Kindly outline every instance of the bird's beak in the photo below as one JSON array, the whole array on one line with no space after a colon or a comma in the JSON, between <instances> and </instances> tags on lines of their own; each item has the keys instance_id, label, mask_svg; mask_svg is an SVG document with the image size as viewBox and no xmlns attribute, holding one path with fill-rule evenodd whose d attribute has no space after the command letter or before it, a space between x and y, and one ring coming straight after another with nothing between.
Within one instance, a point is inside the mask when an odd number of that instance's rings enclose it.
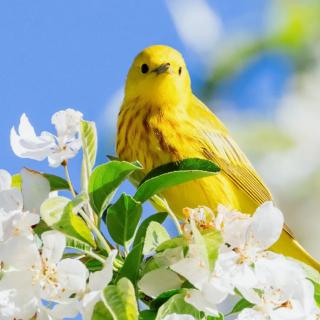
<instances>
[{"instance_id":1,"label":"bird's beak","mask_svg":"<svg viewBox=\"0 0 320 320\"><path fill-rule=\"evenodd\" d=\"M170 63L166 63L162 64L158 67L151 71L154 72L158 75L164 73L168 71L170 67Z\"/></svg>"}]
</instances>

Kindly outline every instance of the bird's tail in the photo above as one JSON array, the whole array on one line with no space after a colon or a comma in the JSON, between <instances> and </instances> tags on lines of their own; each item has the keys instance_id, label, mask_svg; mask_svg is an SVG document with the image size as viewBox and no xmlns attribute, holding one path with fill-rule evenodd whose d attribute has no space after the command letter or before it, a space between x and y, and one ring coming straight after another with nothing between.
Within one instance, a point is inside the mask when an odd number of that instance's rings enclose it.
<instances>
[{"instance_id":1,"label":"bird's tail","mask_svg":"<svg viewBox=\"0 0 320 320\"><path fill-rule=\"evenodd\" d=\"M320 263L308 253L290 233L284 229L279 239L270 249L275 252L288 256L305 263L306 264L310 266L319 272L320 272Z\"/></svg>"}]
</instances>

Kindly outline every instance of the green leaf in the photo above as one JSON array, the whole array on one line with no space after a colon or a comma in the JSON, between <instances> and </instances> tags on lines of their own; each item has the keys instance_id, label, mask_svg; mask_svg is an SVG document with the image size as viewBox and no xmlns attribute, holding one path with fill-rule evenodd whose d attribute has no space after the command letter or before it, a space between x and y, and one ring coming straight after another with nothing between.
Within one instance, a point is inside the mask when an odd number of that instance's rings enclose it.
<instances>
[{"instance_id":1,"label":"green leaf","mask_svg":"<svg viewBox=\"0 0 320 320\"><path fill-rule=\"evenodd\" d=\"M102 299L105 305L112 315L115 320L138 320L138 310L134 287L130 281L125 278L123 278L118 281L116 285L110 285L106 287L103 291Z\"/></svg>"},{"instance_id":2,"label":"green leaf","mask_svg":"<svg viewBox=\"0 0 320 320\"><path fill-rule=\"evenodd\" d=\"M92 249L92 247L85 242L82 241L67 235L66 238L66 247L78 250L85 252L90 252Z\"/></svg>"},{"instance_id":3,"label":"green leaf","mask_svg":"<svg viewBox=\"0 0 320 320\"><path fill-rule=\"evenodd\" d=\"M231 315L232 314L241 312L243 309L247 308L251 308L255 305L251 303L250 302L243 298L241 298L236 304L233 308L231 312L227 315Z\"/></svg>"},{"instance_id":4,"label":"green leaf","mask_svg":"<svg viewBox=\"0 0 320 320\"><path fill-rule=\"evenodd\" d=\"M154 221L159 223L162 224L167 217L168 214L164 212L160 212L152 215L145 219L140 225L136 233L135 238L133 243L133 247L134 247L144 239L146 234L147 229L150 223L150 222Z\"/></svg>"},{"instance_id":5,"label":"green leaf","mask_svg":"<svg viewBox=\"0 0 320 320\"><path fill-rule=\"evenodd\" d=\"M96 160L97 148L97 133L96 126L94 122L82 120L80 124L80 133L81 137L83 154L82 171L81 181L82 183L82 190L87 191L89 179Z\"/></svg>"},{"instance_id":6,"label":"green leaf","mask_svg":"<svg viewBox=\"0 0 320 320\"><path fill-rule=\"evenodd\" d=\"M40 237L41 237L42 233L48 231L53 230L42 220L40 220L40 221L37 225L33 227L33 231Z\"/></svg>"},{"instance_id":7,"label":"green leaf","mask_svg":"<svg viewBox=\"0 0 320 320\"><path fill-rule=\"evenodd\" d=\"M123 161L112 161L105 164L96 167L91 176L89 182L89 191L90 201L93 208L101 217L101 215L108 205L114 193L120 184L133 172L137 170L141 170L141 165L137 163L131 163Z\"/></svg>"},{"instance_id":8,"label":"green leaf","mask_svg":"<svg viewBox=\"0 0 320 320\"><path fill-rule=\"evenodd\" d=\"M134 197L138 200L142 202L146 201L152 196L164 190L173 186L181 184L189 181L201 178L210 176L216 174L220 170L213 162L206 160L202 159L190 158L178 162L174 162L163 165L152 170L146 176L141 183L138 188Z\"/></svg>"},{"instance_id":9,"label":"green leaf","mask_svg":"<svg viewBox=\"0 0 320 320\"><path fill-rule=\"evenodd\" d=\"M207 318L205 319L210 320L224 320L224 315L223 314L219 314L219 316L214 317L216 316L207 316Z\"/></svg>"},{"instance_id":10,"label":"green leaf","mask_svg":"<svg viewBox=\"0 0 320 320\"><path fill-rule=\"evenodd\" d=\"M49 182L51 191L65 190L69 190L69 186L68 182L64 179L58 176L50 174L44 174L46 173L42 174Z\"/></svg>"},{"instance_id":11,"label":"green leaf","mask_svg":"<svg viewBox=\"0 0 320 320\"><path fill-rule=\"evenodd\" d=\"M167 249L171 249L179 247L184 247L182 248L188 247L188 240L186 239L182 236L178 236L178 237L173 238L166 241L160 244L156 249L157 252L161 252Z\"/></svg>"},{"instance_id":12,"label":"green leaf","mask_svg":"<svg viewBox=\"0 0 320 320\"><path fill-rule=\"evenodd\" d=\"M58 197L49 198L45 200L42 204L40 208L40 213L41 217L45 223L49 226L51 226L59 221L64 211L65 206L69 203L69 199L65 197L57 196Z\"/></svg>"},{"instance_id":13,"label":"green leaf","mask_svg":"<svg viewBox=\"0 0 320 320\"><path fill-rule=\"evenodd\" d=\"M59 221L53 224L52 227L66 234L79 240L87 243L91 246L95 248L96 244L93 236L90 230L87 225L77 214L74 210L74 204L72 201L67 204Z\"/></svg>"},{"instance_id":14,"label":"green leaf","mask_svg":"<svg viewBox=\"0 0 320 320\"><path fill-rule=\"evenodd\" d=\"M312 280L310 280L312 283L314 287L314 298L316 303L319 308L320 306L320 283L318 283Z\"/></svg>"},{"instance_id":15,"label":"green leaf","mask_svg":"<svg viewBox=\"0 0 320 320\"><path fill-rule=\"evenodd\" d=\"M185 299L185 295L183 294L177 294L173 296L159 308L157 315L156 320L160 320L164 318L168 315L173 313L180 314L188 314L192 315L195 319L201 319L201 315L199 311L191 305L186 302Z\"/></svg>"},{"instance_id":16,"label":"green leaf","mask_svg":"<svg viewBox=\"0 0 320 320\"><path fill-rule=\"evenodd\" d=\"M139 320L154 320L156 318L157 312L153 310L144 310L140 312L139 316Z\"/></svg>"},{"instance_id":17,"label":"green leaf","mask_svg":"<svg viewBox=\"0 0 320 320\"><path fill-rule=\"evenodd\" d=\"M80 129L82 144L85 162L88 169L88 173L90 176L91 172L91 171L94 166L96 160L97 148L97 133L96 126L94 122L82 120L80 124Z\"/></svg>"},{"instance_id":18,"label":"green leaf","mask_svg":"<svg viewBox=\"0 0 320 320\"><path fill-rule=\"evenodd\" d=\"M80 252L79 254L87 253L89 256L85 256L80 260L85 263L86 266L90 272L100 271L103 267L103 263L102 262L95 259L96 258L91 258L90 255L93 251L92 247L86 243L69 236L66 236L66 247L69 248L74 249Z\"/></svg>"},{"instance_id":19,"label":"green leaf","mask_svg":"<svg viewBox=\"0 0 320 320\"><path fill-rule=\"evenodd\" d=\"M120 279L124 277L128 278L134 285L136 284L138 279L139 275L140 264L142 259L142 254L143 244L142 242L138 244L137 244L128 255L125 260L123 267L120 270L117 279Z\"/></svg>"},{"instance_id":20,"label":"green leaf","mask_svg":"<svg viewBox=\"0 0 320 320\"><path fill-rule=\"evenodd\" d=\"M211 230L207 232L202 234L203 238L204 238L208 256L209 267L212 272L214 269L215 263L218 257L219 251L219 249L223 241L222 236L220 231L215 230Z\"/></svg>"},{"instance_id":21,"label":"green leaf","mask_svg":"<svg viewBox=\"0 0 320 320\"><path fill-rule=\"evenodd\" d=\"M109 207L107 213L106 222L110 235L115 242L121 245L125 245L134 235L135 231L140 219L142 212L142 208L141 203L136 200L130 196L123 193L117 201L116 203Z\"/></svg>"},{"instance_id":22,"label":"green leaf","mask_svg":"<svg viewBox=\"0 0 320 320\"><path fill-rule=\"evenodd\" d=\"M145 255L154 252L159 245L165 241L166 241L171 238L170 237L166 230L160 223L153 221L151 221L147 229L146 234L143 250L143 254Z\"/></svg>"},{"instance_id":23,"label":"green leaf","mask_svg":"<svg viewBox=\"0 0 320 320\"><path fill-rule=\"evenodd\" d=\"M175 289L173 290L172 290L165 292L161 294L152 301L150 307L157 310L158 309L167 301L173 296L182 292L183 292L183 289Z\"/></svg>"},{"instance_id":24,"label":"green leaf","mask_svg":"<svg viewBox=\"0 0 320 320\"><path fill-rule=\"evenodd\" d=\"M103 267L104 266L102 262L99 261L92 258L93 259L88 259L82 262L86 263L85 264L88 270L91 272L101 271Z\"/></svg>"},{"instance_id":25,"label":"green leaf","mask_svg":"<svg viewBox=\"0 0 320 320\"><path fill-rule=\"evenodd\" d=\"M111 314L108 309L107 309L102 301L100 301L95 304L93 312L91 320L113 320L113 318Z\"/></svg>"}]
</instances>

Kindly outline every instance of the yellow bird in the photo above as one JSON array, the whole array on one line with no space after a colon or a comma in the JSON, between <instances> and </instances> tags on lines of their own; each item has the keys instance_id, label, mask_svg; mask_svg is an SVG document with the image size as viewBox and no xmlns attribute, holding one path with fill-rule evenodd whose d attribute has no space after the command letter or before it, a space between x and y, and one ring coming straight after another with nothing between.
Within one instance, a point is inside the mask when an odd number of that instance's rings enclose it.
<instances>
[{"instance_id":1,"label":"yellow bird","mask_svg":"<svg viewBox=\"0 0 320 320\"><path fill-rule=\"evenodd\" d=\"M146 173L152 169L163 164L188 158L198 158L209 159L220 167L220 173L212 177L204 178L176 186L166 190L163 194L170 206L178 217L182 217L182 208L187 207L195 208L202 204L215 210L219 203L246 213L253 213L257 207L266 201L272 200L271 193L258 175L248 159L231 136L221 121L192 93L190 77L182 55L170 46L156 45L144 49L134 60L128 74L125 89L125 95L118 118L117 141L116 149L119 156L122 160L132 161L137 160L141 162ZM320 264L306 252L285 228L279 240L272 249L276 251L293 257L310 265L320 271Z\"/></svg>"}]
</instances>

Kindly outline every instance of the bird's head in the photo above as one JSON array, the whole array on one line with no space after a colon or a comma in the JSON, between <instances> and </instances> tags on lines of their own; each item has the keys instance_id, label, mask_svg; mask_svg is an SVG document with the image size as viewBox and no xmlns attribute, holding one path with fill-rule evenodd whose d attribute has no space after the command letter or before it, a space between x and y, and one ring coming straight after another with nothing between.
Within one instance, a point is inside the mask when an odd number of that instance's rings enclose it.
<instances>
[{"instance_id":1,"label":"bird's head","mask_svg":"<svg viewBox=\"0 0 320 320\"><path fill-rule=\"evenodd\" d=\"M183 58L181 54L176 50L170 47L162 45L154 45L145 49L137 55L132 64L127 77L125 92L125 99L131 99L140 98L152 104L175 104L183 102L191 92L190 77Z\"/></svg>"}]
</instances>

